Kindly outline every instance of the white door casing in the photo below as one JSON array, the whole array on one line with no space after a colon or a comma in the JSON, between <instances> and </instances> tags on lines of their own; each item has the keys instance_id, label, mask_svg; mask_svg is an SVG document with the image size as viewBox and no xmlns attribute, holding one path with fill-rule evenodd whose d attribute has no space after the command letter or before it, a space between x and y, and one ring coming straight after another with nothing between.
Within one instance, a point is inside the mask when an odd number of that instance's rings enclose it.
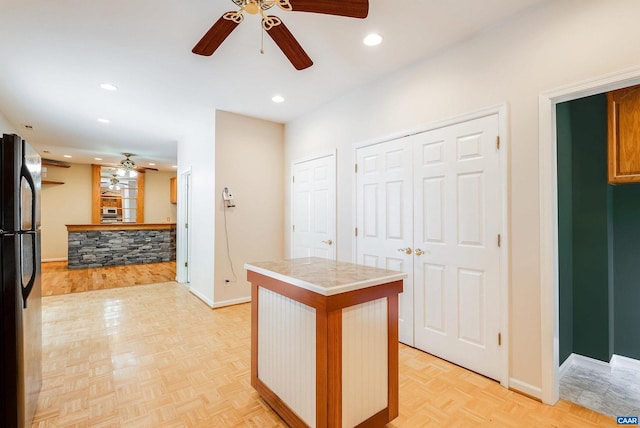
<instances>
[{"instance_id":1,"label":"white door casing","mask_svg":"<svg viewBox=\"0 0 640 428\"><path fill-rule=\"evenodd\" d=\"M329 155L308 160L294 162L292 169L292 234L291 257L318 257L332 259L336 259L336 167L335 154Z\"/></svg>"},{"instance_id":2,"label":"white door casing","mask_svg":"<svg viewBox=\"0 0 640 428\"><path fill-rule=\"evenodd\" d=\"M191 170L180 174L178 181L178 200L177 237L176 280L181 283L190 283L190 230L189 225L191 218L190 214L191 210Z\"/></svg>"},{"instance_id":3,"label":"white door casing","mask_svg":"<svg viewBox=\"0 0 640 428\"><path fill-rule=\"evenodd\" d=\"M412 199L411 148L401 139L358 149L356 157L358 167L356 172L357 190L357 207L356 212L358 229L356 239L356 263L404 272L409 276L404 281L404 290L399 296L399 337L401 342L413 346L413 254L407 254L406 249L412 250Z\"/></svg>"},{"instance_id":4,"label":"white door casing","mask_svg":"<svg viewBox=\"0 0 640 428\"><path fill-rule=\"evenodd\" d=\"M357 149L356 204L356 219L359 230L356 239L357 262L407 272L408 276L400 302L400 341L444 358L507 384L508 377L506 351L498 346L498 334L504 330L503 316L506 306L506 276L501 269L502 254L498 244L498 236L502 231L505 213L503 164L496 140L501 128L499 114L493 109L493 114L481 113L409 136ZM400 195L410 206L394 213L387 189L395 189L393 195ZM396 170L385 165L386 158L402 166ZM398 247L412 249L411 256L398 251Z\"/></svg>"}]
</instances>

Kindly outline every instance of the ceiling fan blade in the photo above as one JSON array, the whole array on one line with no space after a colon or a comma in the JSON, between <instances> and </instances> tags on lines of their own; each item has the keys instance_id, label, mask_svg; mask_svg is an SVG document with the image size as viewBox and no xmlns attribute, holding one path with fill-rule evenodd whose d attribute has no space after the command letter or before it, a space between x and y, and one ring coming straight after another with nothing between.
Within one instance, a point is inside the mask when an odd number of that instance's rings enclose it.
<instances>
[{"instance_id":1,"label":"ceiling fan blade","mask_svg":"<svg viewBox=\"0 0 640 428\"><path fill-rule=\"evenodd\" d=\"M238 25L240 23L220 17L213 25L191 51L195 54L206 56L212 55L215 51Z\"/></svg>"},{"instance_id":2,"label":"ceiling fan blade","mask_svg":"<svg viewBox=\"0 0 640 428\"><path fill-rule=\"evenodd\" d=\"M289 0L293 11L309 12L334 15L357 18L366 18L368 14L369 6L368 0Z\"/></svg>"},{"instance_id":3,"label":"ceiling fan blade","mask_svg":"<svg viewBox=\"0 0 640 428\"><path fill-rule=\"evenodd\" d=\"M297 70L303 70L313 65L313 62L295 38L284 24L283 22L270 28L267 32L274 41Z\"/></svg>"}]
</instances>

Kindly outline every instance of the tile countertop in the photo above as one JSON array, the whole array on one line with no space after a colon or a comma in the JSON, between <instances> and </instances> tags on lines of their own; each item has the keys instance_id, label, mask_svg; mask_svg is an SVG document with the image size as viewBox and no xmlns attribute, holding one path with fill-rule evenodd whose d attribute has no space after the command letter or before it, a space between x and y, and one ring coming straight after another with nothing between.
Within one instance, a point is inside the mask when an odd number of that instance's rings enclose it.
<instances>
[{"instance_id":1,"label":"tile countertop","mask_svg":"<svg viewBox=\"0 0 640 428\"><path fill-rule=\"evenodd\" d=\"M245 269L306 289L325 296L329 296L400 280L407 277L406 273L320 258L312 257L286 260L248 263L244 265Z\"/></svg>"}]
</instances>

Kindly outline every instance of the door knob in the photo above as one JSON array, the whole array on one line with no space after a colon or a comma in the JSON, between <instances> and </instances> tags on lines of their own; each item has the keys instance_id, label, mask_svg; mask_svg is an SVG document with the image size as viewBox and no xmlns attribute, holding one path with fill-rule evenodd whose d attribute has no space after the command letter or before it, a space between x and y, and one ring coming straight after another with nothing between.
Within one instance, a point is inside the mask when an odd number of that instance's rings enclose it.
<instances>
[{"instance_id":1,"label":"door knob","mask_svg":"<svg viewBox=\"0 0 640 428\"><path fill-rule=\"evenodd\" d=\"M330 238L329 240L323 241L320 242L330 245L334 244L333 243L333 242Z\"/></svg>"},{"instance_id":2,"label":"door knob","mask_svg":"<svg viewBox=\"0 0 640 428\"><path fill-rule=\"evenodd\" d=\"M414 252L416 256L422 256L420 255L425 254L425 251L421 250L423 249L418 248L414 250L416 251Z\"/></svg>"},{"instance_id":3,"label":"door knob","mask_svg":"<svg viewBox=\"0 0 640 428\"><path fill-rule=\"evenodd\" d=\"M412 249L408 247L406 248L399 248L398 250L399 252L403 252L408 255L411 255L412 253Z\"/></svg>"}]
</instances>

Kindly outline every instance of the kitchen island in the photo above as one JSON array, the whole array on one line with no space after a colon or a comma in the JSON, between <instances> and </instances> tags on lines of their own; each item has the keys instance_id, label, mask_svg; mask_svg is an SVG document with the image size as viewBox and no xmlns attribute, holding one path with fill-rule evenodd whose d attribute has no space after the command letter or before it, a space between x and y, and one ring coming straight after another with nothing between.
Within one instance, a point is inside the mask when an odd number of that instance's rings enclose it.
<instances>
[{"instance_id":1,"label":"kitchen island","mask_svg":"<svg viewBox=\"0 0 640 428\"><path fill-rule=\"evenodd\" d=\"M121 265L154 263L175 260L176 248L176 223L110 223L108 224L86 224L66 225L68 233L68 267L72 269Z\"/></svg>"},{"instance_id":2,"label":"kitchen island","mask_svg":"<svg viewBox=\"0 0 640 428\"><path fill-rule=\"evenodd\" d=\"M404 273L318 258L304 258L281 261L252 263L246 264L247 278L252 285L251 384L268 404L292 427L380 427L398 416L398 294L402 292Z\"/></svg>"}]
</instances>

